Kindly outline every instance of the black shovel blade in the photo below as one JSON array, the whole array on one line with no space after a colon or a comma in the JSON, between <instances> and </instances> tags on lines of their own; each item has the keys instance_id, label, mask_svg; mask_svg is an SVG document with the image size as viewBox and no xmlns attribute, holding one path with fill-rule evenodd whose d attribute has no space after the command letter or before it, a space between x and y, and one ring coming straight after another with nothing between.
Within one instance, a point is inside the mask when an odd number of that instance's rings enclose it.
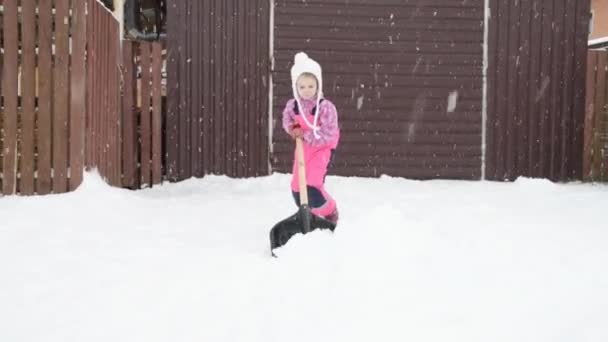
<instances>
[{"instance_id":1,"label":"black shovel blade","mask_svg":"<svg viewBox=\"0 0 608 342\"><path fill-rule=\"evenodd\" d=\"M325 219L312 214L307 206L301 206L297 213L277 223L270 231L270 236L271 252L276 248L285 245L292 236L299 233L305 234L316 229L328 229L333 232L336 226L334 223Z\"/></svg>"}]
</instances>

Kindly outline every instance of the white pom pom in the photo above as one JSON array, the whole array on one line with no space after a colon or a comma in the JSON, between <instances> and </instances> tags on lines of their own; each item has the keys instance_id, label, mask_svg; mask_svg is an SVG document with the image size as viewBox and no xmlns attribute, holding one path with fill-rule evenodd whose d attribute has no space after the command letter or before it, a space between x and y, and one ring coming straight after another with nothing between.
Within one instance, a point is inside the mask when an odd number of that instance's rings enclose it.
<instances>
[{"instance_id":1,"label":"white pom pom","mask_svg":"<svg viewBox=\"0 0 608 342\"><path fill-rule=\"evenodd\" d=\"M295 63L303 63L309 58L306 53L302 52L300 52L295 55L294 60Z\"/></svg>"}]
</instances>

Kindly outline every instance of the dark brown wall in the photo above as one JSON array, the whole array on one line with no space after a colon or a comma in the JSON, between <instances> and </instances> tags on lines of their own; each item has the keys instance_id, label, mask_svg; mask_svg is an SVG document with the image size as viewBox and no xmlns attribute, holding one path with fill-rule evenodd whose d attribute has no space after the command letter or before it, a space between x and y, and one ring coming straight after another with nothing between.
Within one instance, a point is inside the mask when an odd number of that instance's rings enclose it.
<instances>
[{"instance_id":1,"label":"dark brown wall","mask_svg":"<svg viewBox=\"0 0 608 342\"><path fill-rule=\"evenodd\" d=\"M173 181L212 173L238 177L268 175L268 122L269 28L270 2L264 0L210 1L186 0L169 2L167 8L167 48L168 52L167 65L168 80L167 84L166 153L167 177Z\"/></svg>"},{"instance_id":2,"label":"dark brown wall","mask_svg":"<svg viewBox=\"0 0 608 342\"><path fill-rule=\"evenodd\" d=\"M489 38L487 159L486 167L487 178L494 180L513 180L519 176L540 177L556 180L581 179L582 173L583 133L588 24L589 0L533 0L529 1L491 0Z\"/></svg>"},{"instance_id":3,"label":"dark brown wall","mask_svg":"<svg viewBox=\"0 0 608 342\"><path fill-rule=\"evenodd\" d=\"M453 178L478 179L481 175L481 133L484 0L405 1L321 0L314 1L281 0L275 2L274 48L275 67L273 74L274 94L273 169L290 173L293 145L281 128L281 115L285 103L292 95L289 71L295 53L302 50L321 63L324 73L324 93L338 108L342 136L333 173L342 175L375 176L382 174L415 178ZM457 94L454 111L448 111L448 99L451 93Z\"/></svg>"}]
</instances>

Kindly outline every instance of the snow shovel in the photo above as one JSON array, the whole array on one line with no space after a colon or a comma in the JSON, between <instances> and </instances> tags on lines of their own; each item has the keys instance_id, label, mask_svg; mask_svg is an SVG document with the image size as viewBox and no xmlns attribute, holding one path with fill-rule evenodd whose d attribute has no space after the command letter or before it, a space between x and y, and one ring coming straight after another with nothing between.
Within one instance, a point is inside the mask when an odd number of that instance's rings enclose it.
<instances>
[{"instance_id":1,"label":"snow shovel","mask_svg":"<svg viewBox=\"0 0 608 342\"><path fill-rule=\"evenodd\" d=\"M302 137L296 137L296 156L298 165L300 206L298 212L291 216L279 222L271 229L270 234L271 254L275 257L274 249L285 245L292 236L299 233L305 234L317 229L328 229L333 232L336 226L335 224L325 219L311 213L308 203L308 197L306 181L304 153L303 148Z\"/></svg>"}]
</instances>

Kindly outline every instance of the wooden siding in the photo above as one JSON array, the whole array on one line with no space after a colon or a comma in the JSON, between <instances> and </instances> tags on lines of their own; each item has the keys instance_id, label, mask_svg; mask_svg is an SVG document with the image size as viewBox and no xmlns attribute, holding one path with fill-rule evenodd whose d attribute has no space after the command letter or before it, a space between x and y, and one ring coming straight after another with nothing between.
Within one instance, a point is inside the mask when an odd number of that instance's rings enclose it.
<instances>
[{"instance_id":1,"label":"wooden siding","mask_svg":"<svg viewBox=\"0 0 608 342\"><path fill-rule=\"evenodd\" d=\"M376 176L383 174L413 178L446 178L479 179L481 175L481 151L482 85L484 0L403 1L385 0L374 1L348 0L314 1L281 0L275 2L274 51L275 66L273 72L274 97L272 169L290 173L293 154L293 143L281 128L281 118L285 103L292 95L289 72L296 52L305 51L323 67L324 95L338 106L341 141L332 173L341 175Z\"/></svg>"}]
</instances>

